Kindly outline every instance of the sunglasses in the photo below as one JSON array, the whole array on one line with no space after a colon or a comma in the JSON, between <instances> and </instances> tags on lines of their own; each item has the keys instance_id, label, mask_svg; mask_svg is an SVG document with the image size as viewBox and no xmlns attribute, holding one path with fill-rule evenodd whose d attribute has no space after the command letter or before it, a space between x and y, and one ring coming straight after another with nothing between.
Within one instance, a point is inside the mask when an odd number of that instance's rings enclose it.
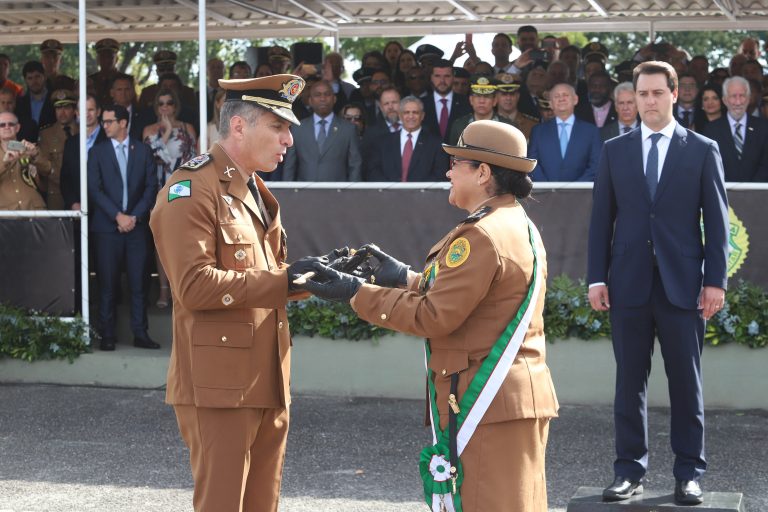
<instances>
[{"instance_id":1,"label":"sunglasses","mask_svg":"<svg viewBox=\"0 0 768 512\"><path fill-rule=\"evenodd\" d=\"M363 116L359 115L346 115L345 114L344 119L350 121L354 121L361 120Z\"/></svg>"},{"instance_id":2,"label":"sunglasses","mask_svg":"<svg viewBox=\"0 0 768 512\"><path fill-rule=\"evenodd\" d=\"M165 106L174 106L175 104L176 103L172 100L168 100L170 101L159 101L157 105L160 107Z\"/></svg>"},{"instance_id":3,"label":"sunglasses","mask_svg":"<svg viewBox=\"0 0 768 512\"><path fill-rule=\"evenodd\" d=\"M14 122L0 122L0 128L10 128L14 127L18 125L18 123Z\"/></svg>"}]
</instances>

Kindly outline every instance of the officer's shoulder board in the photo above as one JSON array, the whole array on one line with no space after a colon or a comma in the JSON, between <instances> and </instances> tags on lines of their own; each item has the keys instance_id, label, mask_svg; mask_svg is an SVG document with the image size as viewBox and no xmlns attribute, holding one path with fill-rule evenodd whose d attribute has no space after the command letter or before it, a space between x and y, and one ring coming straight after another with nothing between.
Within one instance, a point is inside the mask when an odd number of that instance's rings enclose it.
<instances>
[{"instance_id":1,"label":"officer's shoulder board","mask_svg":"<svg viewBox=\"0 0 768 512\"><path fill-rule=\"evenodd\" d=\"M541 121L540 118L524 113L520 112L518 112L518 115L522 115L523 118L533 122L538 123Z\"/></svg>"},{"instance_id":2,"label":"officer's shoulder board","mask_svg":"<svg viewBox=\"0 0 768 512\"><path fill-rule=\"evenodd\" d=\"M493 208L489 206L484 206L474 212L462 221L462 224L473 223L478 221L493 211Z\"/></svg>"},{"instance_id":3,"label":"officer's shoulder board","mask_svg":"<svg viewBox=\"0 0 768 512\"><path fill-rule=\"evenodd\" d=\"M205 153L197 156L179 166L179 169L182 169L194 171L198 170L213 160L213 157L209 153Z\"/></svg>"}]
</instances>

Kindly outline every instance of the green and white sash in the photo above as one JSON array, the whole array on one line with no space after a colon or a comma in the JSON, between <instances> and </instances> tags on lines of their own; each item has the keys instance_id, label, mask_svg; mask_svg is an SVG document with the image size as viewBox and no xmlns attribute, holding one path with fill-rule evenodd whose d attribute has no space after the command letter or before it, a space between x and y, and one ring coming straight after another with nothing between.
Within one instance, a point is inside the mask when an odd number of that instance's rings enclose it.
<instances>
[{"instance_id":1,"label":"green and white sash","mask_svg":"<svg viewBox=\"0 0 768 512\"><path fill-rule=\"evenodd\" d=\"M455 474L452 474L449 459L449 442L448 429L441 431L434 384L429 365L431 354L428 342L425 343L425 360L429 392L430 417L434 444L422 449L419 465L424 487L425 499L433 512L463 512L459 490L464 476L459 457L468 443L507 375L524 340L536 306L541 288L542 278L537 256L533 227L529 219L529 239L533 252L534 260L533 277L526 296L516 314L495 343L459 402L460 411L457 415L457 459L455 463Z\"/></svg>"}]
</instances>

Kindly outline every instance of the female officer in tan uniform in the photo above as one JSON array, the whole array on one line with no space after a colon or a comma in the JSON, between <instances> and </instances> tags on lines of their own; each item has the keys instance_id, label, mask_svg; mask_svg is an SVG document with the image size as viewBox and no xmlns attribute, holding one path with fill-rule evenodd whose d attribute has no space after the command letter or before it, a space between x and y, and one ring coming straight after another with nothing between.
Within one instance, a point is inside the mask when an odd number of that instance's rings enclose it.
<instances>
[{"instance_id":1,"label":"female officer in tan uniform","mask_svg":"<svg viewBox=\"0 0 768 512\"><path fill-rule=\"evenodd\" d=\"M423 275L411 272L407 266L373 247L368 249L381 263L370 278L376 285L364 283L359 277L339 273L318 264L315 271L329 278L324 284L310 279L302 287L329 300L349 300L360 317L374 324L425 338L434 444L422 451L420 467L427 502L433 511L494 512L547 512L547 503L544 460L550 418L557 416L558 405L546 361L543 319L546 271L545 253L540 237L518 200L529 195L533 184L528 176L537 162L526 158L525 136L509 124L480 120L466 127L456 146L443 146L453 158L447 175L451 182L449 202L471 214L430 250Z\"/></svg>"}]
</instances>

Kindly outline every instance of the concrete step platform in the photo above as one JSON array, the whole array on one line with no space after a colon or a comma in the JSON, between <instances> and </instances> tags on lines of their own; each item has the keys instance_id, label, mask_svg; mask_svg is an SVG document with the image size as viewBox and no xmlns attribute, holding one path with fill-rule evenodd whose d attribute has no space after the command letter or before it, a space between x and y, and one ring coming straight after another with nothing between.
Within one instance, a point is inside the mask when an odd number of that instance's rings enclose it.
<instances>
[{"instance_id":1,"label":"concrete step platform","mask_svg":"<svg viewBox=\"0 0 768 512\"><path fill-rule=\"evenodd\" d=\"M595 487L580 487L567 505L566 512L661 512L703 510L710 512L745 512L743 495L739 493L715 492L704 492L703 503L699 505L689 506L677 505L674 501L674 495L670 492L661 492L646 489L643 494L634 496L627 500L616 502L603 502L602 497L603 488Z\"/></svg>"}]
</instances>

